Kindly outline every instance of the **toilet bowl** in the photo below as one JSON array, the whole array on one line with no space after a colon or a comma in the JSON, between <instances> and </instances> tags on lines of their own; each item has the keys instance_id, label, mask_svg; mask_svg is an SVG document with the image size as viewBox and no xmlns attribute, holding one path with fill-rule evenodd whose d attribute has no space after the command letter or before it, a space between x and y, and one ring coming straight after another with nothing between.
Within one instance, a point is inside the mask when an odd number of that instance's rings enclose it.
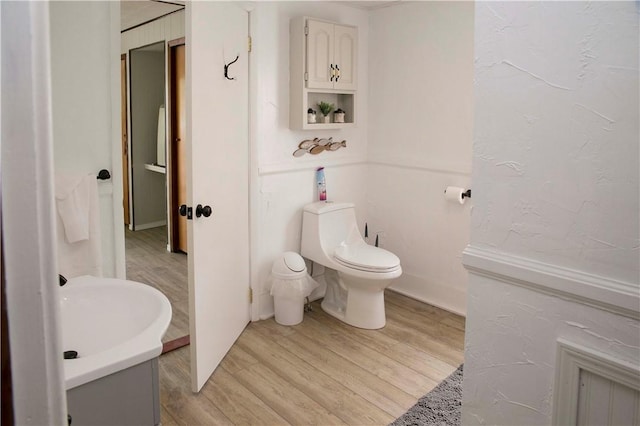
<instances>
[{"instance_id":1,"label":"toilet bowl","mask_svg":"<svg viewBox=\"0 0 640 426\"><path fill-rule=\"evenodd\" d=\"M387 250L369 245L364 241L357 227L354 204L350 203L338 203L322 201L306 205L303 210L301 249L301 255L325 267L326 294L321 306L325 312L348 324L365 329L378 329L384 327L386 320L384 302L384 291L402 272L400 261L397 256Z\"/></svg>"}]
</instances>

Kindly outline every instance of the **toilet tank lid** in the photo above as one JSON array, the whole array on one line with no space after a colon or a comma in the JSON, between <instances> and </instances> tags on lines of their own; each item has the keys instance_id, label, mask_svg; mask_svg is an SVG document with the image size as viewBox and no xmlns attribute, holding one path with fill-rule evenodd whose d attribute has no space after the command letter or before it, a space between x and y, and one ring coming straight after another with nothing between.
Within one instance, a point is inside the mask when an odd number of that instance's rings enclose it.
<instances>
[{"instance_id":1,"label":"toilet tank lid","mask_svg":"<svg viewBox=\"0 0 640 426\"><path fill-rule=\"evenodd\" d=\"M304 212L312 213L313 214L318 215L329 212L339 210L353 208L354 204L353 203L343 202L320 201L314 203L308 204L304 206Z\"/></svg>"}]
</instances>

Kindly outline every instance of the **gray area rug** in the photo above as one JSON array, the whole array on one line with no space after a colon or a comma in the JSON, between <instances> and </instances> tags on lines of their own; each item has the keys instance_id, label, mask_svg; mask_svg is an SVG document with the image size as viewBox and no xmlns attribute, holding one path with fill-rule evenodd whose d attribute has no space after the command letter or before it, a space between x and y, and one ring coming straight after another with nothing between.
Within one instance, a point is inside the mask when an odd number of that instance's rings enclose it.
<instances>
[{"instance_id":1,"label":"gray area rug","mask_svg":"<svg viewBox=\"0 0 640 426\"><path fill-rule=\"evenodd\" d=\"M460 426L463 368L462 364L452 374L439 384L430 392L418 400L419 401L404 414L393 422L390 426L407 426L411 425L418 426L428 425L441 426Z\"/></svg>"}]
</instances>

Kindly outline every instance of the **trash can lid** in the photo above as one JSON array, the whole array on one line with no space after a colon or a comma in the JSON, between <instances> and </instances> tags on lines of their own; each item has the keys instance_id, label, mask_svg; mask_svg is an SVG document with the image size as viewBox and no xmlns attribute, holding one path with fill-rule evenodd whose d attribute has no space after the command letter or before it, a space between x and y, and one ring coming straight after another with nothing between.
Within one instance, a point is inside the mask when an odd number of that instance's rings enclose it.
<instances>
[{"instance_id":1,"label":"trash can lid","mask_svg":"<svg viewBox=\"0 0 640 426\"><path fill-rule=\"evenodd\" d=\"M300 272L306 270L306 265L302 257L298 253L292 252L285 252L283 255L284 263L291 271L296 272Z\"/></svg>"},{"instance_id":2,"label":"trash can lid","mask_svg":"<svg viewBox=\"0 0 640 426\"><path fill-rule=\"evenodd\" d=\"M298 254L294 252L286 252L272 264L272 274L280 278L297 278L306 275L306 265L302 257Z\"/></svg>"}]
</instances>

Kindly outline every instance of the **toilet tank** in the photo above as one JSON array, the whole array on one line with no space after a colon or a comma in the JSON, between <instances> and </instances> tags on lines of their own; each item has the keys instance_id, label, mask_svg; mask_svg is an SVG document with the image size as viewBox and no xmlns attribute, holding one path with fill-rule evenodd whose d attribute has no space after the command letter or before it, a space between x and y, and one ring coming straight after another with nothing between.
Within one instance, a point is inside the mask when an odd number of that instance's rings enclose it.
<instances>
[{"instance_id":1,"label":"toilet tank","mask_svg":"<svg viewBox=\"0 0 640 426\"><path fill-rule=\"evenodd\" d=\"M336 203L323 201L306 205L303 210L301 246L301 256L322 264L326 258L331 259L335 248L345 241L351 243L362 238L358 230L355 215L354 203Z\"/></svg>"}]
</instances>

